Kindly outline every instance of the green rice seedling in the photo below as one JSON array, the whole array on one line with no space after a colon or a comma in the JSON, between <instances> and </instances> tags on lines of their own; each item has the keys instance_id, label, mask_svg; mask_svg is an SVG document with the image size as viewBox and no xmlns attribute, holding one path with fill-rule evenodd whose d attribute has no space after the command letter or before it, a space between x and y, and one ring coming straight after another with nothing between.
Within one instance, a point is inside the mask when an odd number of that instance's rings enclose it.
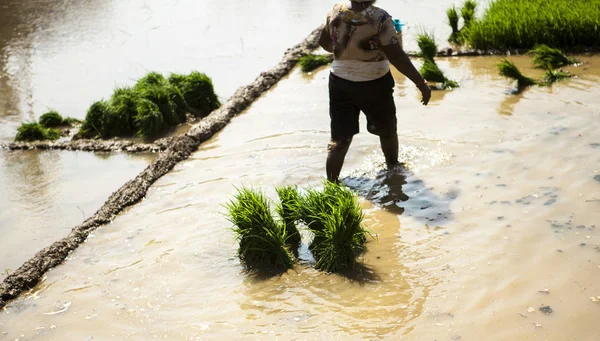
<instances>
[{"instance_id":1,"label":"green rice seedling","mask_svg":"<svg viewBox=\"0 0 600 341\"><path fill-rule=\"evenodd\" d=\"M57 130L50 128L44 128L41 124L34 122L24 123L17 129L17 134L14 141L21 142L27 142L45 140L55 140L59 138L60 134Z\"/></svg>"},{"instance_id":2,"label":"green rice seedling","mask_svg":"<svg viewBox=\"0 0 600 341\"><path fill-rule=\"evenodd\" d=\"M145 87L151 85L159 86L163 86L167 84L168 82L166 78L161 74L157 72L150 72L138 80L135 86L136 87Z\"/></svg>"},{"instance_id":3,"label":"green rice seedling","mask_svg":"<svg viewBox=\"0 0 600 341\"><path fill-rule=\"evenodd\" d=\"M176 111L176 105L172 99L168 84L161 85L145 84L138 87L137 84L135 90L139 99L146 99L157 105L164 119L165 125L172 126L182 123L182 119Z\"/></svg>"},{"instance_id":4,"label":"green rice seedling","mask_svg":"<svg viewBox=\"0 0 600 341\"><path fill-rule=\"evenodd\" d=\"M540 85L549 86L555 83L568 78L571 78L572 76L573 75L568 72L567 72L560 70L557 71L553 69L550 65L547 65L547 70L544 75L543 79L540 83Z\"/></svg>"},{"instance_id":5,"label":"green rice seedling","mask_svg":"<svg viewBox=\"0 0 600 341\"><path fill-rule=\"evenodd\" d=\"M539 44L544 44L563 49L571 49L581 47L596 48L600 47L600 6L597 0L493 0L487 8L482 18L474 22L469 30L467 39L472 48L483 50L496 49L529 49Z\"/></svg>"},{"instance_id":6,"label":"green rice seedling","mask_svg":"<svg viewBox=\"0 0 600 341\"><path fill-rule=\"evenodd\" d=\"M299 64L303 73L308 73L313 71L322 66L330 64L332 62L332 58L330 56L324 55L307 54L307 55L300 57Z\"/></svg>"},{"instance_id":7,"label":"green rice seedling","mask_svg":"<svg viewBox=\"0 0 600 341\"><path fill-rule=\"evenodd\" d=\"M109 103L103 100L93 103L88 110L85 119L80 128L78 135L88 138L92 138L99 137L104 138L109 137L107 125L104 123L106 119L112 115L112 108Z\"/></svg>"},{"instance_id":8,"label":"green rice seedling","mask_svg":"<svg viewBox=\"0 0 600 341\"><path fill-rule=\"evenodd\" d=\"M42 115L39 120L39 124L43 127L46 128L50 128L62 126L64 125L64 120L62 116L57 112L53 110Z\"/></svg>"},{"instance_id":9,"label":"green rice seedling","mask_svg":"<svg viewBox=\"0 0 600 341\"><path fill-rule=\"evenodd\" d=\"M530 86L538 84L536 81L528 77L524 76L516 66L511 62L505 59L500 63L498 64L498 68L501 76L503 76L517 81L517 89L523 89Z\"/></svg>"},{"instance_id":10,"label":"green rice seedling","mask_svg":"<svg viewBox=\"0 0 600 341\"><path fill-rule=\"evenodd\" d=\"M579 63L578 59L566 57L560 49L552 48L544 44L537 45L527 53L533 57L533 63L536 68L542 68L544 69L549 67L554 68Z\"/></svg>"},{"instance_id":11,"label":"green rice seedling","mask_svg":"<svg viewBox=\"0 0 600 341\"><path fill-rule=\"evenodd\" d=\"M165 127L163 114L162 114L158 105L147 99L141 99L136 102L136 115L134 119L134 126L136 130L136 136L149 138L154 137L163 132Z\"/></svg>"},{"instance_id":12,"label":"green rice seedling","mask_svg":"<svg viewBox=\"0 0 600 341\"><path fill-rule=\"evenodd\" d=\"M452 32L450 36L448 41L451 43L456 44L461 44L462 40L460 32L458 25L459 25L459 20L460 18L457 10L456 10L455 6L453 6L446 11L448 22L452 30Z\"/></svg>"},{"instance_id":13,"label":"green rice seedling","mask_svg":"<svg viewBox=\"0 0 600 341\"><path fill-rule=\"evenodd\" d=\"M75 118L69 117L63 119L63 125L68 126L72 126L77 124L81 124L83 122L80 120Z\"/></svg>"},{"instance_id":14,"label":"green rice seedling","mask_svg":"<svg viewBox=\"0 0 600 341\"><path fill-rule=\"evenodd\" d=\"M316 268L329 272L336 272L354 267L359 256L366 251L366 244L369 233L362 225L363 215L362 210L359 205L357 196L350 189L326 181L324 191L319 191L312 189L307 190L306 195L302 196L299 212L299 219L305 223L314 235L310 248L316 261Z\"/></svg>"},{"instance_id":15,"label":"green rice seedling","mask_svg":"<svg viewBox=\"0 0 600 341\"><path fill-rule=\"evenodd\" d=\"M234 225L233 230L239 243L238 255L243 265L250 270L259 270L269 267L273 267L283 270L292 268L295 260L288 247L289 238L285 226L274 219L272 214L269 201L262 192L246 188L240 188L233 200L226 205L229 220Z\"/></svg>"},{"instance_id":16,"label":"green rice seedling","mask_svg":"<svg viewBox=\"0 0 600 341\"><path fill-rule=\"evenodd\" d=\"M111 111L111 115L113 115L115 121L120 122L120 126L113 127L113 132L117 136L131 136L135 133L133 122L137 112L136 104L139 99L137 91L130 87L122 87L115 89L110 100Z\"/></svg>"},{"instance_id":17,"label":"green rice seedling","mask_svg":"<svg viewBox=\"0 0 600 341\"><path fill-rule=\"evenodd\" d=\"M432 33L428 33L424 31L417 36L417 42L423 58L433 61L437 54L438 48L434 37Z\"/></svg>"},{"instance_id":18,"label":"green rice seedling","mask_svg":"<svg viewBox=\"0 0 600 341\"><path fill-rule=\"evenodd\" d=\"M422 66L421 67L420 72L424 79L430 82L442 83L446 80L445 76L438 66L433 60L426 58Z\"/></svg>"},{"instance_id":19,"label":"green rice seedling","mask_svg":"<svg viewBox=\"0 0 600 341\"><path fill-rule=\"evenodd\" d=\"M466 0L463 5L461 9L461 15L463 19L463 30L467 30L471 28L475 20L475 18L477 3L475 0Z\"/></svg>"},{"instance_id":20,"label":"green rice seedling","mask_svg":"<svg viewBox=\"0 0 600 341\"><path fill-rule=\"evenodd\" d=\"M280 202L276 207L276 211L282 220L285 226L289 244L294 251L300 246L301 240L301 236L296 225L296 221L298 220L298 210L300 199L297 187L287 186L280 187L277 187L276 189Z\"/></svg>"},{"instance_id":21,"label":"green rice seedling","mask_svg":"<svg viewBox=\"0 0 600 341\"><path fill-rule=\"evenodd\" d=\"M460 87L460 85L455 81L447 79L445 79L441 87L445 90L449 90L454 89Z\"/></svg>"},{"instance_id":22,"label":"green rice seedling","mask_svg":"<svg viewBox=\"0 0 600 341\"><path fill-rule=\"evenodd\" d=\"M171 74L169 78L169 82L178 89L188 107L191 114L202 117L207 115L214 110L220 107L221 104L214 90L214 88L211 78L202 73L195 71L186 76L178 74Z\"/></svg>"}]
</instances>

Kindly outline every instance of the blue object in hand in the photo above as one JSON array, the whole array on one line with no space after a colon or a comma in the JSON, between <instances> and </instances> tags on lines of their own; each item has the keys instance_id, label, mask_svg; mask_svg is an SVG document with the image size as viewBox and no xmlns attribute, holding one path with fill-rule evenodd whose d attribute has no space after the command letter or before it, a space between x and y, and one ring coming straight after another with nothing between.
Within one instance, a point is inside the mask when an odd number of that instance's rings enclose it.
<instances>
[{"instance_id":1,"label":"blue object in hand","mask_svg":"<svg viewBox=\"0 0 600 341\"><path fill-rule=\"evenodd\" d=\"M395 28L397 32L401 32L402 31L402 27L406 25L402 23L401 22L399 19L393 19L393 23Z\"/></svg>"}]
</instances>

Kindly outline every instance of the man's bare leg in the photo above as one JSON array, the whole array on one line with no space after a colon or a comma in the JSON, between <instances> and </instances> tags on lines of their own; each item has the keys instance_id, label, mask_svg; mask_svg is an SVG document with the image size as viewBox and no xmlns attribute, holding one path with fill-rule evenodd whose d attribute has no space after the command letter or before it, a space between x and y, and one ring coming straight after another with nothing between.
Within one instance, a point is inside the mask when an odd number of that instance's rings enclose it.
<instances>
[{"instance_id":1,"label":"man's bare leg","mask_svg":"<svg viewBox=\"0 0 600 341\"><path fill-rule=\"evenodd\" d=\"M393 135L386 137L380 137L381 148L383 153L385 157L386 163L389 168L393 167L399 164L398 157L399 149L399 145L397 133Z\"/></svg>"},{"instance_id":2,"label":"man's bare leg","mask_svg":"<svg viewBox=\"0 0 600 341\"><path fill-rule=\"evenodd\" d=\"M350 145L352 141L352 137L338 140L331 140L328 146L328 155L326 165L326 169L327 177L328 181L336 183L340 182L339 181L339 175L343 166L344 160Z\"/></svg>"}]
</instances>

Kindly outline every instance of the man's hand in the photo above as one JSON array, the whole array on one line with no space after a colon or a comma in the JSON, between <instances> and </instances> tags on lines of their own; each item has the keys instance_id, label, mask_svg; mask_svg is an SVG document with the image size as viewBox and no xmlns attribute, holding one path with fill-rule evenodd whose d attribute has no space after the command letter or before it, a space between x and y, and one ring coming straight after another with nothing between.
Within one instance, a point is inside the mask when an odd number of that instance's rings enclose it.
<instances>
[{"instance_id":1,"label":"man's hand","mask_svg":"<svg viewBox=\"0 0 600 341\"><path fill-rule=\"evenodd\" d=\"M418 86L418 88L421 92L422 96L422 100L421 101L425 106L429 103L431 96L431 90L426 82L425 82Z\"/></svg>"}]
</instances>

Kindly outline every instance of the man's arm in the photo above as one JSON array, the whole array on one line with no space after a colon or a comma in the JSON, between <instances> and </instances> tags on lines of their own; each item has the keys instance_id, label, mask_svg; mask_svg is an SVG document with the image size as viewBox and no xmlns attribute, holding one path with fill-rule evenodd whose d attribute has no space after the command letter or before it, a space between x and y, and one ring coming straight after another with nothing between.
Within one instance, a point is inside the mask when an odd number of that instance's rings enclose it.
<instances>
[{"instance_id":1,"label":"man's arm","mask_svg":"<svg viewBox=\"0 0 600 341\"><path fill-rule=\"evenodd\" d=\"M412 81L420 90L423 96L422 102L425 106L429 101L431 96L431 92L425 80L414 66L398 42L393 44L382 47L383 50L391 64L399 71Z\"/></svg>"},{"instance_id":2,"label":"man's arm","mask_svg":"<svg viewBox=\"0 0 600 341\"><path fill-rule=\"evenodd\" d=\"M319 45L325 50L331 53L333 53L333 43L330 36L326 25L324 27L321 33L319 41Z\"/></svg>"}]
</instances>

